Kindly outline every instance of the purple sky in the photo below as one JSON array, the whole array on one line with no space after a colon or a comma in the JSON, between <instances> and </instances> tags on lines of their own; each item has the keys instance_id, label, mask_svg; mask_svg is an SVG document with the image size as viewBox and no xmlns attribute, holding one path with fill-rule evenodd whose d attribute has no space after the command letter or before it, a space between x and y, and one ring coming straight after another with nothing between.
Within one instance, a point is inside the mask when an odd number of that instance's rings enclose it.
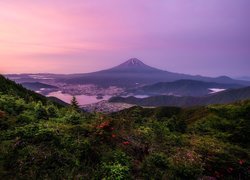
<instances>
[{"instance_id":1,"label":"purple sky","mask_svg":"<svg viewBox=\"0 0 250 180\"><path fill-rule=\"evenodd\" d=\"M139 58L147 64L162 69L175 72L213 76L225 75L234 76L250 75L250 0L128 0L17 0L0 0L0 72L4 73L39 72L68 73L78 73L89 72L112 67L132 57Z\"/></svg>"}]
</instances>

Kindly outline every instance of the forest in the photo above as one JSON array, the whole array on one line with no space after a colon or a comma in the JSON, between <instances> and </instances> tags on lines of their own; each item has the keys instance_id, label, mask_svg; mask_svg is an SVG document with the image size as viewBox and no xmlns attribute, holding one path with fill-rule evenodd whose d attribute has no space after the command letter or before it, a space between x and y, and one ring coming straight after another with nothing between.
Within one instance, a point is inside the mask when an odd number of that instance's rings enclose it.
<instances>
[{"instance_id":1,"label":"forest","mask_svg":"<svg viewBox=\"0 0 250 180\"><path fill-rule=\"evenodd\" d=\"M168 107L144 108L138 106L118 112L109 114L82 112L75 99L70 106L64 106L26 89L0 75L0 179L104 179L108 180L117 179L236 179L250 179L250 100L240 101L231 104L200 106L189 108Z\"/></svg>"}]
</instances>

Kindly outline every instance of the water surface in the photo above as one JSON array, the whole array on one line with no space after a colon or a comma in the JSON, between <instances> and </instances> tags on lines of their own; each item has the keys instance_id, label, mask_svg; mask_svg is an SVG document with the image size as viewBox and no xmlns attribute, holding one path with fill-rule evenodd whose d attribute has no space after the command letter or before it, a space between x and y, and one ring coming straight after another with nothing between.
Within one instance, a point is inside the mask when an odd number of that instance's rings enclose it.
<instances>
[{"instance_id":1,"label":"water surface","mask_svg":"<svg viewBox=\"0 0 250 180\"><path fill-rule=\"evenodd\" d=\"M79 105L83 105L95 103L105 100L107 100L112 97L110 96L106 96L108 95L103 96L103 99L97 99L96 96L79 95L77 95L75 96L79 104ZM53 96L58 98L67 103L70 103L72 99L72 95L68 94L65 94L60 91L55 91L57 92L52 92L47 95L48 96Z\"/></svg>"}]
</instances>

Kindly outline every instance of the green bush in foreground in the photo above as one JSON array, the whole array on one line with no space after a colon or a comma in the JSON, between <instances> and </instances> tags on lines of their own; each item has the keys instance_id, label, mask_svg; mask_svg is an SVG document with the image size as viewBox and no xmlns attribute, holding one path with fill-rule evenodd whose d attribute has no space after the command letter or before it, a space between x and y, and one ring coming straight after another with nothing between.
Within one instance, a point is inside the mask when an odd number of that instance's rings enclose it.
<instances>
[{"instance_id":1,"label":"green bush in foreground","mask_svg":"<svg viewBox=\"0 0 250 180\"><path fill-rule=\"evenodd\" d=\"M63 107L31 98L27 101L21 97L9 94L0 94L0 178L5 179L132 179L197 179L207 177L219 179L249 179L250 156L249 109L250 105L249 101L228 105L221 105L192 109L168 108L151 109L133 108L109 115L84 113L71 107Z\"/></svg>"}]
</instances>

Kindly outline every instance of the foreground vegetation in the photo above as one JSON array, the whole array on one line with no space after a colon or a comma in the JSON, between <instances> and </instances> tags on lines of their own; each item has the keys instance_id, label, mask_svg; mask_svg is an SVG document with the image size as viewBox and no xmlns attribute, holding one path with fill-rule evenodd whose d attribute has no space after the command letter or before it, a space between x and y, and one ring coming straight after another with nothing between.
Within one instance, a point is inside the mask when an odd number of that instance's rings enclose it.
<instances>
[{"instance_id":1,"label":"foreground vegetation","mask_svg":"<svg viewBox=\"0 0 250 180\"><path fill-rule=\"evenodd\" d=\"M15 84L11 85L5 81L6 89L11 87L12 91L0 91L0 175L1 179L195 179L209 177L219 179L250 179L250 100L227 105L217 105L187 109L171 107L164 107L153 109L146 109L135 107L116 113L105 115L97 113L91 114L80 111L77 107L77 102L73 101L74 106L63 107L28 92L24 95L19 93L20 89L15 89Z\"/></svg>"}]
</instances>

